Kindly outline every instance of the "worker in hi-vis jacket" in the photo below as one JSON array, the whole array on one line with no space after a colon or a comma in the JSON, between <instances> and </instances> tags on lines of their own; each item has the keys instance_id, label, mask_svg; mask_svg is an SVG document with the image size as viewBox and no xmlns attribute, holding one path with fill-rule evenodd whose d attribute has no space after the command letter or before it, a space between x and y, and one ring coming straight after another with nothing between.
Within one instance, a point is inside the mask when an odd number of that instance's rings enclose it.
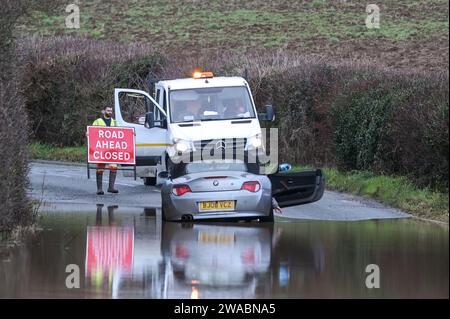
<instances>
[{"instance_id":1,"label":"worker in hi-vis jacket","mask_svg":"<svg viewBox=\"0 0 450 319\"><path fill-rule=\"evenodd\" d=\"M103 175L103 169L108 166L110 171L109 176L109 186L107 191L111 193L118 193L118 190L114 188L114 186L117 174L117 164L97 164L96 178L97 184L97 195L105 195L102 189ZM112 116L113 114L113 109L109 106L105 106L102 110L102 117L96 119L93 123L94 126L102 126L115 127L117 126L116 122Z\"/></svg>"}]
</instances>

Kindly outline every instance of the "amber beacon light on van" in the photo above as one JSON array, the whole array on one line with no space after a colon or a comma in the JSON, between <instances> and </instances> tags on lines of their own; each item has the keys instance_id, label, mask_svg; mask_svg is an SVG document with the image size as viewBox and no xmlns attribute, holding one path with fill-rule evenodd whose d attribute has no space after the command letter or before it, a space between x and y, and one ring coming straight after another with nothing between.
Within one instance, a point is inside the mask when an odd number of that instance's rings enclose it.
<instances>
[{"instance_id":1,"label":"amber beacon light on van","mask_svg":"<svg viewBox=\"0 0 450 319\"><path fill-rule=\"evenodd\" d=\"M200 79L213 78L214 76L213 72L207 71L209 72L206 72L194 71L192 77L195 79Z\"/></svg>"}]
</instances>

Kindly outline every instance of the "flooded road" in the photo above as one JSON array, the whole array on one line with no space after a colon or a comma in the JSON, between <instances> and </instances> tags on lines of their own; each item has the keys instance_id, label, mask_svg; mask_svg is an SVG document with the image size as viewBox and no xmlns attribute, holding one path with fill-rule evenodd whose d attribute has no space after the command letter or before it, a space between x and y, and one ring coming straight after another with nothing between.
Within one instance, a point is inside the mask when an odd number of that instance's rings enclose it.
<instances>
[{"instance_id":1,"label":"flooded road","mask_svg":"<svg viewBox=\"0 0 450 319\"><path fill-rule=\"evenodd\" d=\"M448 240L448 226L425 223L410 219L397 219L354 221L309 221L296 219L278 218L275 223L197 223L193 224L165 223L161 221L159 208L148 208L67 204L44 206L39 225L42 229L20 246L14 247L0 246L0 298L283 298L448 298L449 287ZM366 288L366 267L371 264L378 265L380 288ZM76 283L79 278L79 288L69 289L66 284Z\"/></svg>"}]
</instances>

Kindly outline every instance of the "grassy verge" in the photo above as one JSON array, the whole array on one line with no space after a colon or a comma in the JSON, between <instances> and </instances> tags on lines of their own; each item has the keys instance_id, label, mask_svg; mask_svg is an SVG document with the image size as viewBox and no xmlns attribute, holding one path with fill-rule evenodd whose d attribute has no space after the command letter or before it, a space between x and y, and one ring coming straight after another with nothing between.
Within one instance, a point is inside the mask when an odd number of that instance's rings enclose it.
<instances>
[{"instance_id":1,"label":"grassy verge","mask_svg":"<svg viewBox=\"0 0 450 319\"><path fill-rule=\"evenodd\" d=\"M410 182L408 178L401 176L389 176L379 175L369 172L351 171L353 172L342 172L334 168L323 168L326 178L326 185L328 189L343 192L350 193L368 198L373 198L383 203L410 213L418 217L448 222L449 218L449 195L444 193L438 192L428 189L423 189L419 188ZM71 147L60 147L37 143L33 143L30 147L32 159L57 160L64 161L81 162L85 162L86 150L85 146ZM295 166L292 171L305 169L305 166Z\"/></svg>"},{"instance_id":2,"label":"grassy verge","mask_svg":"<svg viewBox=\"0 0 450 319\"><path fill-rule=\"evenodd\" d=\"M86 146L66 147L61 147L44 144L38 143L34 143L30 145L30 153L32 159L53 160L61 161L80 162L85 162L86 158Z\"/></svg>"},{"instance_id":3,"label":"grassy verge","mask_svg":"<svg viewBox=\"0 0 450 319\"><path fill-rule=\"evenodd\" d=\"M326 187L331 190L342 192L350 193L368 198L372 198L382 203L402 210L418 217L446 222L449 222L449 194L435 191L428 189L419 188L412 183L407 177L401 176L391 176L379 175L369 172L354 171L350 172L342 172L334 168L323 168L326 178ZM300 170L306 167L295 166L292 170Z\"/></svg>"}]
</instances>

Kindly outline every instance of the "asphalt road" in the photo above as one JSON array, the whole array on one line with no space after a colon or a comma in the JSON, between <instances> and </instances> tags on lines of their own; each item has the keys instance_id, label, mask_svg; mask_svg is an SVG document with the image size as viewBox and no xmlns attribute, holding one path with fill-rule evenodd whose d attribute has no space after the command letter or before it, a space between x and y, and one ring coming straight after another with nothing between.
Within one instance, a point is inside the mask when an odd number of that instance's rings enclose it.
<instances>
[{"instance_id":1,"label":"asphalt road","mask_svg":"<svg viewBox=\"0 0 450 319\"><path fill-rule=\"evenodd\" d=\"M91 170L91 179L87 178L86 167L55 163L34 162L31 166L30 175L31 196L43 201L44 205L57 205L59 210L67 203L66 207L74 207L73 204L88 205L104 204L105 206L112 205L131 207L141 207L158 208L161 204L159 187L144 186L142 180L122 176L120 171L118 175L116 185L120 192L119 194L113 194L107 193L103 196L96 196L95 170ZM315 203L285 208L281 217L314 220L323 220L346 221L375 219L404 218L411 216L396 209L384 206L374 201L355 196L330 191L326 191L322 199ZM104 183L104 189L107 189L108 176L105 172Z\"/></svg>"}]
</instances>

